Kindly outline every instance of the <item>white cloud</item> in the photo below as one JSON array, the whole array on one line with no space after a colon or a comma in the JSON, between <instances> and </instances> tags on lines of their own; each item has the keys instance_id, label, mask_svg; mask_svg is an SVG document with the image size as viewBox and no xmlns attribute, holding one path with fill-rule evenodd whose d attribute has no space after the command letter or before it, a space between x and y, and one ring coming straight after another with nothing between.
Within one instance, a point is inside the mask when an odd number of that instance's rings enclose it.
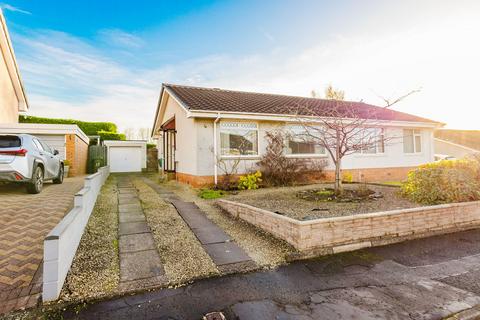
<instances>
[{"instance_id":1,"label":"white cloud","mask_svg":"<svg viewBox=\"0 0 480 320\"><path fill-rule=\"evenodd\" d=\"M0 9L7 10L7 11L16 12L24 14L31 15L31 12L24 10L6 3L0 3Z\"/></svg>"},{"instance_id":2,"label":"white cloud","mask_svg":"<svg viewBox=\"0 0 480 320\"><path fill-rule=\"evenodd\" d=\"M99 36L101 40L111 45L129 48L139 48L143 46L145 42L139 37L131 33L126 32L118 29L105 29L98 32Z\"/></svg>"},{"instance_id":3,"label":"white cloud","mask_svg":"<svg viewBox=\"0 0 480 320\"><path fill-rule=\"evenodd\" d=\"M110 52L101 51L93 45L64 33L45 31L25 36L16 35L15 44L23 77L26 83L32 114L41 116L66 117L88 120L116 122L122 129L133 127L138 128L151 126L161 83L165 82L300 95L308 95L312 89L321 90L329 83L346 91L348 99L382 104L377 95L394 97L421 86L423 91L411 97L397 106L399 110L446 122L452 127L478 128L477 118L469 115L477 111L477 79L480 72L480 44L474 41L479 26L470 15L450 20L446 19L439 23L418 26L381 36L374 34L347 36L336 36L308 48L300 49L294 54L287 54L280 48L273 48L271 52L249 56L214 55L148 68L137 68L131 65L119 63Z\"/></svg>"}]
</instances>

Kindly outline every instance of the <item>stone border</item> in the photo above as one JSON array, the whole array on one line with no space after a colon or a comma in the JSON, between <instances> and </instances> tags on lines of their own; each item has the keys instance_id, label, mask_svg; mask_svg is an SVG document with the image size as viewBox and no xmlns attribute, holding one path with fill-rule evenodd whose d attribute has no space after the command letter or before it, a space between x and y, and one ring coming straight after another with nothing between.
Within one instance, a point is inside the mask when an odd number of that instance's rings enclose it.
<instances>
[{"instance_id":1,"label":"stone border","mask_svg":"<svg viewBox=\"0 0 480 320\"><path fill-rule=\"evenodd\" d=\"M232 215L258 227L289 243L302 253L321 254L328 254L356 250L361 248L388 244L418 238L470 229L480 226L480 201L438 205L354 215L301 221L248 205L227 200L221 199L217 201L217 205Z\"/></svg>"},{"instance_id":2,"label":"stone border","mask_svg":"<svg viewBox=\"0 0 480 320\"><path fill-rule=\"evenodd\" d=\"M44 241L43 287L42 297L44 301L49 301L56 300L59 295L66 277L71 265L85 228L95 205L96 200L102 186L109 175L109 167L107 166L99 169L97 173L91 175L86 177L84 187L74 197L74 207L50 232L46 237Z\"/></svg>"}]
</instances>

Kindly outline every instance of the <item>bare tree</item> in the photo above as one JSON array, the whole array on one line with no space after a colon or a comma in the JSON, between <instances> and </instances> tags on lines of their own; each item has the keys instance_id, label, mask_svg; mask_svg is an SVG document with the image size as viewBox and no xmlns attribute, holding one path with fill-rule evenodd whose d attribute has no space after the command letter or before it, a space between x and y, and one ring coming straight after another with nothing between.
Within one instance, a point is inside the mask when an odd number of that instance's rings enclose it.
<instances>
[{"instance_id":1,"label":"bare tree","mask_svg":"<svg viewBox=\"0 0 480 320\"><path fill-rule=\"evenodd\" d=\"M371 153L379 150L383 152L386 142L394 139L397 137L386 136L382 124L381 115L385 113L388 108L420 90L413 90L402 96L393 100L384 99L385 103L385 107L362 106L357 103L338 100L344 97L344 92L336 90L329 86L326 91L326 98L333 100L331 103L323 104L320 109L314 102L304 105L296 106L294 111L298 122L302 124L308 137L317 144L325 148L335 166L335 193L339 195L343 194L343 188L341 178L342 161L345 156L358 152Z\"/></svg>"},{"instance_id":2,"label":"bare tree","mask_svg":"<svg viewBox=\"0 0 480 320\"><path fill-rule=\"evenodd\" d=\"M267 142L266 152L262 155L261 160L256 163L262 173L264 181L269 185L276 186L285 186L293 184L293 182L299 178L305 178L305 175L310 173L321 173L326 166L326 162L322 159L314 159L292 158L285 156L285 142L289 136L280 130L276 131L266 131L265 138Z\"/></svg>"}]
</instances>

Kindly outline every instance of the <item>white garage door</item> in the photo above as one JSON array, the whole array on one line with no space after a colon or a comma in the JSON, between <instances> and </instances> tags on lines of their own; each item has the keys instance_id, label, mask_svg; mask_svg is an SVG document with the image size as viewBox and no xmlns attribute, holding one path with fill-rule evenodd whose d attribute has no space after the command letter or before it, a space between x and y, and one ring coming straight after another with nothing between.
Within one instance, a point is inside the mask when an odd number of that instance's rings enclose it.
<instances>
[{"instance_id":1,"label":"white garage door","mask_svg":"<svg viewBox=\"0 0 480 320\"><path fill-rule=\"evenodd\" d=\"M109 163L111 172L140 172L142 167L142 147L127 146L129 147L111 146L109 149Z\"/></svg>"}]
</instances>

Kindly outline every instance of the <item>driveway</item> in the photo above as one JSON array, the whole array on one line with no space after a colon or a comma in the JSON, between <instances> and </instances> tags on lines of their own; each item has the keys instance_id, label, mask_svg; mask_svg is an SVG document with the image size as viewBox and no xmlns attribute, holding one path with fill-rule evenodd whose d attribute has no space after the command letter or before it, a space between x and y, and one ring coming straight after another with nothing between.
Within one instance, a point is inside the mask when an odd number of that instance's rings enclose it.
<instances>
[{"instance_id":1,"label":"driveway","mask_svg":"<svg viewBox=\"0 0 480 320\"><path fill-rule=\"evenodd\" d=\"M208 312L223 310L228 319L250 320L292 319L441 319L446 316L469 308L480 303L480 229L459 233L411 241L404 243L337 255L308 261L301 261L270 271L241 274L202 280L181 288L159 290L110 300L71 309L63 314L65 318L94 319L199 319Z\"/></svg>"},{"instance_id":2,"label":"driveway","mask_svg":"<svg viewBox=\"0 0 480 320\"><path fill-rule=\"evenodd\" d=\"M73 195L83 187L83 177L67 178L62 185L57 185L50 183L46 183L42 192L36 195L27 194L23 185L0 185L0 313L33 305L37 302L41 289L41 264L43 257L43 240L46 235L63 217L73 204Z\"/></svg>"}]
</instances>

